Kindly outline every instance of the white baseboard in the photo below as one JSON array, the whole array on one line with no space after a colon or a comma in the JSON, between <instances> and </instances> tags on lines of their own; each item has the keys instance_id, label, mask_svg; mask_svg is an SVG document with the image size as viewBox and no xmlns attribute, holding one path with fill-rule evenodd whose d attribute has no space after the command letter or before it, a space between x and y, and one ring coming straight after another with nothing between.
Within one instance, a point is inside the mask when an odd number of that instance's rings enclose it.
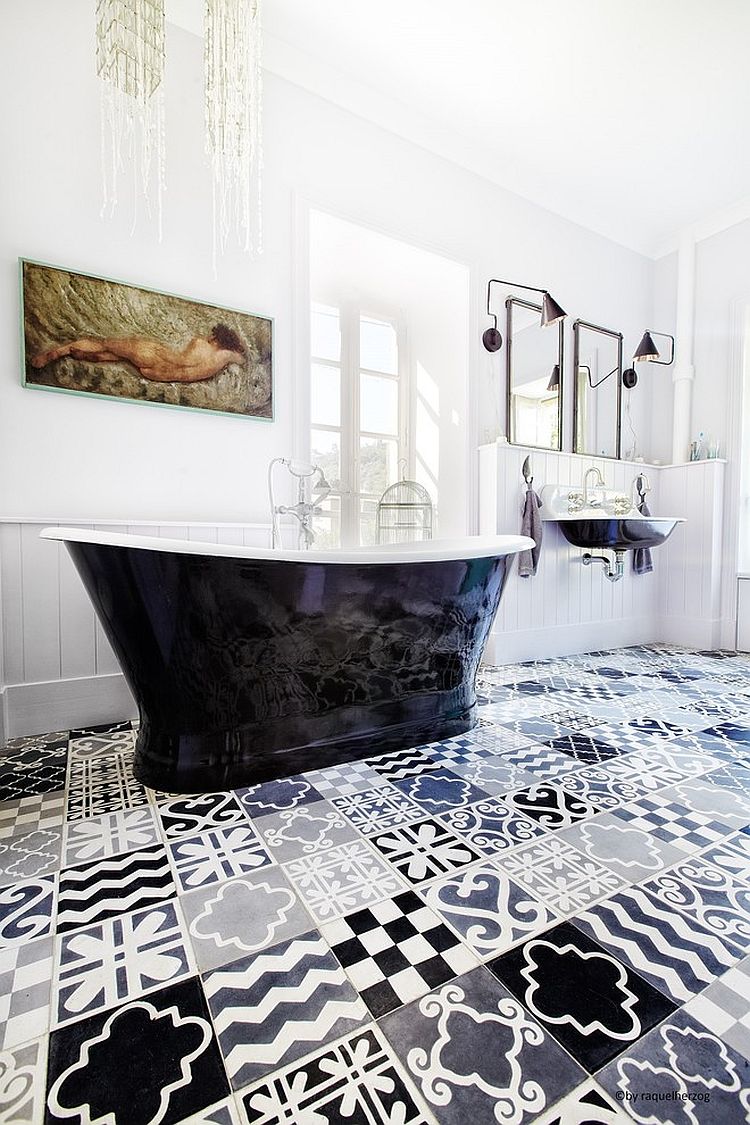
<instances>
[{"instance_id":1,"label":"white baseboard","mask_svg":"<svg viewBox=\"0 0 750 1125\"><path fill-rule=\"evenodd\" d=\"M644 617L582 623L505 632L498 631L491 633L485 650L484 663L497 665L544 658L653 642L660 639L654 619Z\"/></svg>"},{"instance_id":2,"label":"white baseboard","mask_svg":"<svg viewBox=\"0 0 750 1125\"><path fill-rule=\"evenodd\" d=\"M42 734L52 731L78 728L135 718L137 714L135 702L122 674L111 674L56 681L8 685L0 697L0 735L5 726L4 736L1 741L26 735ZM4 700L4 724L2 717Z\"/></svg>"},{"instance_id":3,"label":"white baseboard","mask_svg":"<svg viewBox=\"0 0 750 1125\"><path fill-rule=\"evenodd\" d=\"M674 616L659 618L658 639L664 642L699 649L719 649L722 645L723 621L720 617L715 619Z\"/></svg>"}]
</instances>

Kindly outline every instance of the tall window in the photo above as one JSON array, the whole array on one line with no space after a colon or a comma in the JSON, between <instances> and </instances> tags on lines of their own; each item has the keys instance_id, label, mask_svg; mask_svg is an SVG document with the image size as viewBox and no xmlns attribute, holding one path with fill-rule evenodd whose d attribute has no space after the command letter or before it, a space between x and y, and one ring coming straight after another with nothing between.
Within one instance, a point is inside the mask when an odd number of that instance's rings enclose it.
<instances>
[{"instance_id":1,"label":"tall window","mask_svg":"<svg viewBox=\"0 0 750 1125\"><path fill-rule=\"evenodd\" d=\"M367 544L375 542L375 506L386 487L398 479L398 462L404 458L409 463L408 438L408 399L405 380L401 376L403 360L397 321L375 316L353 306L335 307L314 303L311 318L311 460L322 467L329 482L335 486L316 528L318 545Z\"/></svg>"}]
</instances>

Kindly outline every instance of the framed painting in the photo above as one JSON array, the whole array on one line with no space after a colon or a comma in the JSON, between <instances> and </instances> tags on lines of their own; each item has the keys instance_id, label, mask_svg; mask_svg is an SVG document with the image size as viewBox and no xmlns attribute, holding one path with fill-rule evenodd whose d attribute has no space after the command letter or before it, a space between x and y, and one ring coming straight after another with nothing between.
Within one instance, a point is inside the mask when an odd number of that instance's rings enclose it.
<instances>
[{"instance_id":1,"label":"framed painting","mask_svg":"<svg viewBox=\"0 0 750 1125\"><path fill-rule=\"evenodd\" d=\"M125 283L20 259L22 306L22 349L25 386L66 393L105 396L132 402L157 404L269 420L273 420L273 320Z\"/></svg>"}]
</instances>

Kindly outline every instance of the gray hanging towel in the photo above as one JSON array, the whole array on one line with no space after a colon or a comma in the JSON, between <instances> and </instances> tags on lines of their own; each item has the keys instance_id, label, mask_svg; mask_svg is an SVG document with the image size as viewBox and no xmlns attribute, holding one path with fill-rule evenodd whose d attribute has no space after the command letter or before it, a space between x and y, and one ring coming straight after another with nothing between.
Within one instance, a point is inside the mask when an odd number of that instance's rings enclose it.
<instances>
[{"instance_id":1,"label":"gray hanging towel","mask_svg":"<svg viewBox=\"0 0 750 1125\"><path fill-rule=\"evenodd\" d=\"M531 537L535 542L535 546L519 553L518 569L520 577L527 577L535 575L537 570L543 534L543 525L539 511L543 503L537 494L530 486L526 493L522 514L521 529L521 535Z\"/></svg>"},{"instance_id":2,"label":"gray hanging towel","mask_svg":"<svg viewBox=\"0 0 750 1125\"><path fill-rule=\"evenodd\" d=\"M653 571L652 553L650 548L639 548L633 551L633 570L636 575L645 574ZM651 514L644 497L638 506L638 509L642 515L647 516Z\"/></svg>"}]
</instances>

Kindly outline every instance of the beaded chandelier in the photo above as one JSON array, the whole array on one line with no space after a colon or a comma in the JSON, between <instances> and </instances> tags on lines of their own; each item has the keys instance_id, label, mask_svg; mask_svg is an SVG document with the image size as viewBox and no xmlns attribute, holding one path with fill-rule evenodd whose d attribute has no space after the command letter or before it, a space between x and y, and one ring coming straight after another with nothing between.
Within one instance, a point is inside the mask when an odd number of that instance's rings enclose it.
<instances>
[{"instance_id":1,"label":"beaded chandelier","mask_svg":"<svg viewBox=\"0 0 750 1125\"><path fill-rule=\"evenodd\" d=\"M211 167L214 259L218 248L223 254L231 236L247 251L262 251L261 200L262 141L261 0L205 0L204 18L205 118L206 148ZM143 198L148 216L152 216L155 198L159 235L161 239L161 207L164 184L164 126L163 83L165 59L165 0L96 0L97 75L102 79L102 141L103 213L113 213L118 203L118 183L127 172L134 184L133 228L137 218L139 196Z\"/></svg>"}]
</instances>

